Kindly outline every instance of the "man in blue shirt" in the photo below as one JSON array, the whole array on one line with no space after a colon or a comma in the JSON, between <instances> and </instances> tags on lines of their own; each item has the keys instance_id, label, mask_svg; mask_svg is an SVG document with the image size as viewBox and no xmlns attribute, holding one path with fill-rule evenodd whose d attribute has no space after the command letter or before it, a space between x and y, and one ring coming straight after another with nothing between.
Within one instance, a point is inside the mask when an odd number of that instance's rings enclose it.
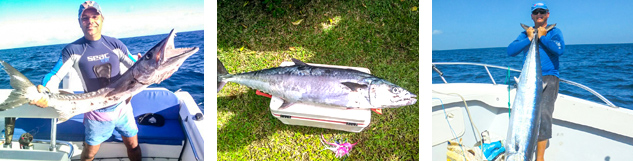
<instances>
[{"instance_id":1,"label":"man in blue shirt","mask_svg":"<svg viewBox=\"0 0 633 161\"><path fill-rule=\"evenodd\" d=\"M37 89L41 92L50 89L51 92L58 92L57 88L62 78L66 76L70 70L75 70L80 78L85 92L92 92L106 86L111 82L116 81L124 73L120 71L119 65L122 64L128 68L132 66L136 60L131 56L126 46L119 40L110 36L101 35L101 31L104 18L98 3L91 1L87 1L80 5L79 12L79 23L84 35L85 36L67 45L62 51L62 53L57 63L50 72L44 78L42 82L46 87L39 85ZM101 143L105 141L111 137L114 129L121 134L123 142L127 149L127 154L130 160L134 161L141 160L141 150L137 139L138 128L135 121L130 104L126 102L120 102L122 103L86 113L84 115L85 136L84 147L81 156L81 160L93 160L100 147ZM32 103L41 107L47 107L48 100L44 98Z\"/></svg>"},{"instance_id":2,"label":"man in blue shirt","mask_svg":"<svg viewBox=\"0 0 633 161\"><path fill-rule=\"evenodd\" d=\"M530 27L519 35L517 39L512 42L508 47L507 52L509 56L515 56L521 53L525 53L529 48L530 43L536 28L539 39L539 51L541 60L541 64L543 79L543 91L540 104L541 110L541 119L537 147L537 161L544 161L544 152L548 142L552 135L552 116L554 108L554 104L556 100L559 88L559 56L563 54L565 46L562 33L559 29L555 27L548 32L545 28L548 26L547 21L549 17L549 10L544 3L535 3L531 8L532 12L531 17L534 22L534 27Z\"/></svg>"}]
</instances>

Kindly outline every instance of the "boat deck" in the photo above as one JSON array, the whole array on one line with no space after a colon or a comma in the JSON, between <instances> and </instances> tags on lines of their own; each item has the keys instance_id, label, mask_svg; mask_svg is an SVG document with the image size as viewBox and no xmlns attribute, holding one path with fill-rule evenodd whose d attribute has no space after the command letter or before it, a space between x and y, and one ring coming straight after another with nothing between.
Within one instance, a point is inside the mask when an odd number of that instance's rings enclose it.
<instances>
[{"instance_id":1,"label":"boat deck","mask_svg":"<svg viewBox=\"0 0 633 161\"><path fill-rule=\"evenodd\" d=\"M633 158L633 153L629 153L633 146L633 127L626 124L633 121L633 111L622 108L615 108L589 101L562 94L559 95L556 101L553 124L553 138L551 139L544 157L550 160L625 160ZM473 83L450 83L446 84L433 84L432 102L433 140L433 160L446 160L447 141L461 138L465 146L474 147L478 140L481 140L481 133L487 130L492 141L505 140L509 120L508 107L508 99L513 100L516 90L512 88L508 97L508 85L500 85Z\"/></svg>"}]
</instances>

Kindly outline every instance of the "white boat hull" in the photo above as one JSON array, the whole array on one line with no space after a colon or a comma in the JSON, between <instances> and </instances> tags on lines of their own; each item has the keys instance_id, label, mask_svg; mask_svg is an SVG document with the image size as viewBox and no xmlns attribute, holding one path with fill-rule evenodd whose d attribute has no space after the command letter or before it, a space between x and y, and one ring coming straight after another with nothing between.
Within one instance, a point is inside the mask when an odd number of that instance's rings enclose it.
<instances>
[{"instance_id":1,"label":"white boat hull","mask_svg":"<svg viewBox=\"0 0 633 161\"><path fill-rule=\"evenodd\" d=\"M173 93L177 99L176 107L178 111L177 115L171 117L178 117L179 120L173 122L179 122L180 126L162 126L174 129L163 129L171 131L181 131L185 136L181 143L174 144L173 142L156 143L143 143L142 139L148 137L140 137L142 131L139 132L139 145L142 150L143 160L154 160L158 161L165 160L204 160L204 148L203 129L209 127L204 119L196 118L196 114L203 116L201 111L189 93L181 91ZM57 139L56 149L49 151L50 140L43 140L43 143L34 143L34 148L30 150L19 149L19 145L16 137L14 136L12 147L0 147L0 154L3 154L10 151L14 154L10 160L42 160L37 157L45 155L63 159L52 159L55 160L61 160L68 159L68 157L59 157L71 155L71 159L80 159L80 155L83 148L83 141L66 141L61 139ZM55 111L42 109L28 104L6 111L0 112L0 117L19 117L16 121L16 129L21 128L17 124L18 121L30 121L19 118L53 118L57 116ZM107 141L102 143L100 149L95 158L102 161L111 160L115 161L124 160L128 160L125 145L119 141ZM11 90L9 89L0 90L0 97L6 97ZM155 90L162 91L167 89L161 88L149 88L145 90ZM4 129L4 119L0 119L0 129ZM140 111L156 113L160 111L151 111L146 108ZM36 132L43 133L51 133L51 131L44 130ZM9 157L9 155L0 155L0 160L5 157ZM79 122L73 126L84 126ZM33 131L27 129L25 132L33 133ZM1 138L4 142L4 134ZM133 108L137 108L133 103ZM50 121L48 121L48 126L50 126ZM159 109L161 111L167 108ZM37 125L41 127L46 125Z\"/></svg>"},{"instance_id":2,"label":"white boat hull","mask_svg":"<svg viewBox=\"0 0 633 161\"><path fill-rule=\"evenodd\" d=\"M633 159L633 126L629 126L633 119L633 110L621 108L615 108L563 94L559 94L557 99L553 116L552 138L545 153L545 159L550 160L629 160ZM491 135L492 140L505 138L507 131L509 119L508 112L508 99L513 100L516 90L512 88L509 98L507 85L501 85L470 83L451 83L447 84L433 84L432 100L433 146L433 161L446 160L447 141L455 138L453 132L462 139L465 146L474 146L476 142L474 129L470 121L463 101L457 94L461 95L468 105L474 125L482 132L486 129ZM448 116L449 127L445 116ZM445 115L443 109L448 113ZM479 133L476 138L480 138Z\"/></svg>"}]
</instances>

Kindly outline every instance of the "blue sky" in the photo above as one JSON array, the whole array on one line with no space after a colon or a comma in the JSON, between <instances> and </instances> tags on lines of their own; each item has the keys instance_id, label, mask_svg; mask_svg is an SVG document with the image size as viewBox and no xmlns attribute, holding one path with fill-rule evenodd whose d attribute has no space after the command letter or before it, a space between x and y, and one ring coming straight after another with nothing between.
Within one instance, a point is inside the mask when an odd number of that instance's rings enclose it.
<instances>
[{"instance_id":1,"label":"blue sky","mask_svg":"<svg viewBox=\"0 0 633 161\"><path fill-rule=\"evenodd\" d=\"M533 25L530 15L530 6L536 2L544 2L550 10L549 24L556 23L558 28L562 31L566 44L600 44L633 43L633 1L618 0L614 1L596 1L580 0L572 1L568 0L560 1L504 1L500 0L488 1L448 0L434 0L432 4L432 46L433 50L467 49L474 48L507 47L519 34L523 30L518 23Z\"/></svg>"},{"instance_id":2,"label":"blue sky","mask_svg":"<svg viewBox=\"0 0 633 161\"><path fill-rule=\"evenodd\" d=\"M83 36L77 19L79 6L84 0L73 1L63 0L31 0L27 1L17 0L0 0L0 49L69 43ZM104 15L103 34L120 38L159 34L166 34L173 28L180 32L204 29L204 0L180 0L176 1L166 0L134 0L130 1L120 0L108 0L106 1L96 1L100 6Z\"/></svg>"}]
</instances>

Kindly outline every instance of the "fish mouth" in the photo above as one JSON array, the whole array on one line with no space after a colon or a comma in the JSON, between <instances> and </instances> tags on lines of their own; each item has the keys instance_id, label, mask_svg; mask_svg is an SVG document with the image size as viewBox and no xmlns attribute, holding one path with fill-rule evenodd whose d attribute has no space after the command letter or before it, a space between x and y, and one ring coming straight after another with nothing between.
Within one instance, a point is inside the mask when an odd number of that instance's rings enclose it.
<instances>
[{"instance_id":1,"label":"fish mouth","mask_svg":"<svg viewBox=\"0 0 633 161\"><path fill-rule=\"evenodd\" d=\"M415 97L418 97L414 94L409 93L402 97L397 97L397 99L391 101L394 102L400 102L405 106L415 104L417 102L417 98Z\"/></svg>"},{"instance_id":2,"label":"fish mouth","mask_svg":"<svg viewBox=\"0 0 633 161\"><path fill-rule=\"evenodd\" d=\"M155 57L157 62L165 63L175 59L175 60L179 60L182 58L186 58L192 55L196 52L197 52L199 48L198 47L180 48L175 48L174 41L175 35L176 37L176 32L173 28L168 36L168 37L163 40L160 53L158 51L159 56Z\"/></svg>"},{"instance_id":3,"label":"fish mouth","mask_svg":"<svg viewBox=\"0 0 633 161\"><path fill-rule=\"evenodd\" d=\"M411 94L410 93L409 98L405 98L404 100L409 101L405 104L410 105L415 104L417 101L417 96L413 94Z\"/></svg>"}]
</instances>

